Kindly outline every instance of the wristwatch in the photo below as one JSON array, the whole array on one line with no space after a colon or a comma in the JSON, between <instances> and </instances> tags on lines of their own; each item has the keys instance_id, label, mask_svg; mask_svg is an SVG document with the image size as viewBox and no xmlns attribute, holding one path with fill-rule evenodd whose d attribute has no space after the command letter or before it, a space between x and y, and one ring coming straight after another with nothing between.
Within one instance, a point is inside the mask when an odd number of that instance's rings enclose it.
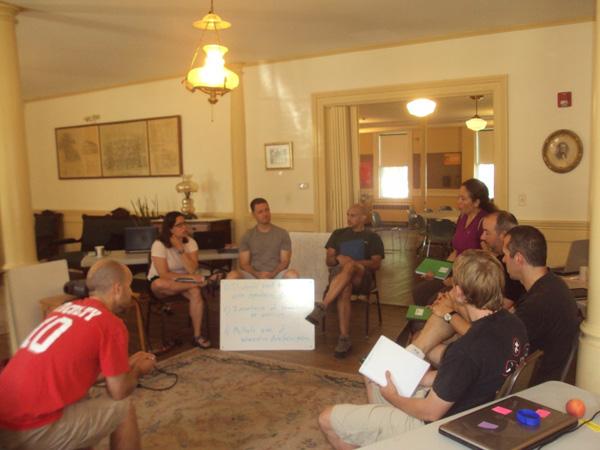
<instances>
[{"instance_id":1,"label":"wristwatch","mask_svg":"<svg viewBox=\"0 0 600 450\"><path fill-rule=\"evenodd\" d=\"M443 316L444 321L448 323L450 323L453 315L456 314L456 311L450 311L452 312L445 313Z\"/></svg>"}]
</instances>

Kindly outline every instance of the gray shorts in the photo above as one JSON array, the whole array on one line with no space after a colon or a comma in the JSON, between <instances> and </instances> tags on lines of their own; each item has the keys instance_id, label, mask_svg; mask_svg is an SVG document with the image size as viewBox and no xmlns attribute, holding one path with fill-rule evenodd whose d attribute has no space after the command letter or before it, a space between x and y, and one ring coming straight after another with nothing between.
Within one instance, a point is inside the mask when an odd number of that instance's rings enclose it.
<instances>
[{"instance_id":1,"label":"gray shorts","mask_svg":"<svg viewBox=\"0 0 600 450\"><path fill-rule=\"evenodd\" d=\"M361 447L375 442L393 437L403 433L423 426L424 422L409 415L390 404L379 394L379 390L375 388L375 399L376 403L363 405L342 404L334 406L331 415L331 424L335 432L344 442ZM424 397L426 390L418 390L413 397Z\"/></svg>"},{"instance_id":2,"label":"gray shorts","mask_svg":"<svg viewBox=\"0 0 600 450\"><path fill-rule=\"evenodd\" d=\"M242 276L242 279L257 279L255 276L250 273L240 269L239 272ZM278 273L273 279L283 279L285 275L288 271L288 269L284 269L284 270Z\"/></svg>"},{"instance_id":3,"label":"gray shorts","mask_svg":"<svg viewBox=\"0 0 600 450\"><path fill-rule=\"evenodd\" d=\"M91 447L113 432L128 414L130 403L130 398L118 401L110 398L106 394L92 399L86 398L65 408L60 419L50 424L34 429L17 431L0 429L0 440L3 449L75 449Z\"/></svg>"}]
</instances>

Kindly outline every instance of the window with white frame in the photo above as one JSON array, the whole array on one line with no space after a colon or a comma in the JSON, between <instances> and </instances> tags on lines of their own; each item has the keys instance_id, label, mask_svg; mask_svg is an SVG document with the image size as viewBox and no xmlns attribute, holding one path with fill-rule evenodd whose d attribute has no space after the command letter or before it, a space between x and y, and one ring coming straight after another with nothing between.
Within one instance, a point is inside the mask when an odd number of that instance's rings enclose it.
<instances>
[{"instance_id":1,"label":"window with white frame","mask_svg":"<svg viewBox=\"0 0 600 450\"><path fill-rule=\"evenodd\" d=\"M495 169L494 162L494 129L486 129L478 132L475 141L476 150L475 167L475 177L484 183L488 188L490 198L494 198L494 173Z\"/></svg>"},{"instance_id":2,"label":"window with white frame","mask_svg":"<svg viewBox=\"0 0 600 450\"><path fill-rule=\"evenodd\" d=\"M408 178L408 166L401 166L389 167L380 167L380 197L388 199L405 199L409 197Z\"/></svg>"},{"instance_id":3,"label":"window with white frame","mask_svg":"<svg viewBox=\"0 0 600 450\"><path fill-rule=\"evenodd\" d=\"M379 198L392 200L397 199L405 199L409 198L410 194L409 188L410 184L409 175L412 162L412 156L411 137L409 132L399 132L379 135L379 156L378 160L379 178Z\"/></svg>"}]
</instances>

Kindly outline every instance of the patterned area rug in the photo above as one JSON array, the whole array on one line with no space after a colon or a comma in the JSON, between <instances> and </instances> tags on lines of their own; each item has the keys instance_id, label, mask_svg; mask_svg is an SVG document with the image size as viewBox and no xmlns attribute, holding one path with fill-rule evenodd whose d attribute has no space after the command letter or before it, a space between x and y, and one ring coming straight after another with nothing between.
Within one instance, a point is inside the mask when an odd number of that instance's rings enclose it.
<instances>
[{"instance_id":1,"label":"patterned area rug","mask_svg":"<svg viewBox=\"0 0 600 450\"><path fill-rule=\"evenodd\" d=\"M330 448L318 427L317 416L326 405L340 403L367 403L361 376L323 370L230 352L221 352L217 350L201 351L194 349L160 363L162 369L179 374L179 381L173 389L161 393L138 388L134 396L144 449L238 449L242 450L325 449ZM169 378L156 378L142 382L148 385L159 387L169 384ZM107 448L106 439L99 448Z\"/></svg>"}]
</instances>

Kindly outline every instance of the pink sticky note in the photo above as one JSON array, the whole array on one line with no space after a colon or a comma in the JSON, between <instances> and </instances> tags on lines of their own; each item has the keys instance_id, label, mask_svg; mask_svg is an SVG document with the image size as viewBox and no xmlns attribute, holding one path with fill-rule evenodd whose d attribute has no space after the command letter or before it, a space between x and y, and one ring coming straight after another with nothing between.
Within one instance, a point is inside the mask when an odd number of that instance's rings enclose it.
<instances>
[{"instance_id":1,"label":"pink sticky note","mask_svg":"<svg viewBox=\"0 0 600 450\"><path fill-rule=\"evenodd\" d=\"M543 419L551 414L551 412L543 409L537 409L536 412L540 417L541 418Z\"/></svg>"},{"instance_id":2,"label":"pink sticky note","mask_svg":"<svg viewBox=\"0 0 600 450\"><path fill-rule=\"evenodd\" d=\"M492 407L492 411L496 412L503 415L507 415L511 413L512 411L512 410L505 408L501 406L497 406L493 408Z\"/></svg>"}]
</instances>

